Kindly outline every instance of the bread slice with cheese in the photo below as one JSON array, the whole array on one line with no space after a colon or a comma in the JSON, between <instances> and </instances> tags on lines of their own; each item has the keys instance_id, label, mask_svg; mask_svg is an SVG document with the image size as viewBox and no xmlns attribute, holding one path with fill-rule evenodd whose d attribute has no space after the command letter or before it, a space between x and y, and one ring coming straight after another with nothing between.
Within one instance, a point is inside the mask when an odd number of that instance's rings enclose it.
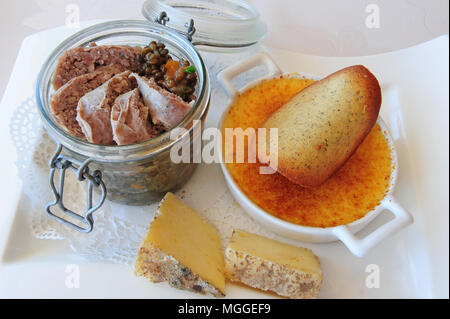
<instances>
[{"instance_id":1,"label":"bread slice with cheese","mask_svg":"<svg viewBox=\"0 0 450 319\"><path fill-rule=\"evenodd\" d=\"M154 282L166 281L173 287L221 297L225 295L224 261L219 234L213 225L171 193L167 193L161 202L148 231L141 244L135 266L135 275L143 276Z\"/></svg>"},{"instance_id":2,"label":"bread slice with cheese","mask_svg":"<svg viewBox=\"0 0 450 319\"><path fill-rule=\"evenodd\" d=\"M292 298L316 298L319 292L322 281L322 274L318 258L313 254L311 250L282 243L263 237L240 230L234 230L231 241L225 252L225 267L226 277L232 281L239 282L261 290L274 292L281 296Z\"/></svg>"}]
</instances>

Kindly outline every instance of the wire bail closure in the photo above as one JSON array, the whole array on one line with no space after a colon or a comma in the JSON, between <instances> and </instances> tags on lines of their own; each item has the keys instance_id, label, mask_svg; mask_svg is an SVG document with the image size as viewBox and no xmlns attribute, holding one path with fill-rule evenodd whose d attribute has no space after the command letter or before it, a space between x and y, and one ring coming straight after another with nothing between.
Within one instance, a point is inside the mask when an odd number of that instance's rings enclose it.
<instances>
[{"instance_id":1,"label":"wire bail closure","mask_svg":"<svg viewBox=\"0 0 450 319\"><path fill-rule=\"evenodd\" d=\"M49 162L50 169L49 176L49 183L55 200L46 204L45 209L48 216L57 221L73 229L83 233L88 233L93 230L94 222L92 214L102 206L106 198L107 191L103 181L101 171L97 170L90 174L88 165L93 161L90 157L82 163L70 157L61 154L63 148L62 144L58 144L58 147ZM84 215L77 214L65 207L63 202L65 175L67 169L71 170L76 174L79 181L88 180L87 195L86 199L87 203L87 209ZM66 216L68 216L87 226L83 227L53 213L51 209L54 206L58 206ZM101 192L100 199L94 207L92 196L94 187L100 187ZM54 177L57 170L59 171L59 182L57 189L55 185Z\"/></svg>"},{"instance_id":2,"label":"wire bail closure","mask_svg":"<svg viewBox=\"0 0 450 319\"><path fill-rule=\"evenodd\" d=\"M155 22L165 26L168 21L170 21L170 19L165 11L162 11L159 16L155 20Z\"/></svg>"},{"instance_id":3,"label":"wire bail closure","mask_svg":"<svg viewBox=\"0 0 450 319\"><path fill-rule=\"evenodd\" d=\"M195 34L196 30L195 26L194 25L194 20L192 19L190 19L189 23L186 23L185 26L187 30L187 32L185 35L188 40L188 41L192 42L193 35ZM155 22L164 26L171 20L165 11L162 11L159 16L155 19Z\"/></svg>"}]
</instances>

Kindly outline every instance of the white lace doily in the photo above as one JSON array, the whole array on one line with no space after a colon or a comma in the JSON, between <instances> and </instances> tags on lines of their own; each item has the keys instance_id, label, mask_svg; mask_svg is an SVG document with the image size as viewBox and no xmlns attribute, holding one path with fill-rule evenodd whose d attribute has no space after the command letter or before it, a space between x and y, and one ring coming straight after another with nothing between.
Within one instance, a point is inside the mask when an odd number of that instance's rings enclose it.
<instances>
[{"instance_id":1,"label":"white lace doily","mask_svg":"<svg viewBox=\"0 0 450 319\"><path fill-rule=\"evenodd\" d=\"M47 217L44 210L45 204L53 199L48 182L48 162L55 149L56 145L43 128L34 97L30 97L17 107L10 126L11 135L17 150L19 176L23 182L23 193L30 199L31 209L27 212L32 234L35 238L51 240L67 240L74 252L92 260L99 260L131 265L134 263L138 248L152 218L158 202L149 206L131 207L111 202L107 199L101 208L94 213L95 226L91 233L83 234L70 229ZM219 178L212 178L208 170L218 169L201 164L186 187L177 193L186 202L197 202L197 198L204 204L199 212L214 224L221 234L224 248L229 240L233 229L243 229L272 238L277 237L272 233L264 229L250 218L234 200L226 188L221 173L215 172ZM227 98L215 79L222 69L255 53L254 49L243 52L230 54L221 53L203 52L202 55L209 70L212 90L210 111L205 126L216 126L227 102ZM65 183L65 202L73 211L85 211L85 183L79 183L73 174L68 174ZM264 74L264 69L255 69L238 79L237 87ZM205 189L209 189L208 196L204 196ZM203 199L208 197L208 203Z\"/></svg>"}]
</instances>

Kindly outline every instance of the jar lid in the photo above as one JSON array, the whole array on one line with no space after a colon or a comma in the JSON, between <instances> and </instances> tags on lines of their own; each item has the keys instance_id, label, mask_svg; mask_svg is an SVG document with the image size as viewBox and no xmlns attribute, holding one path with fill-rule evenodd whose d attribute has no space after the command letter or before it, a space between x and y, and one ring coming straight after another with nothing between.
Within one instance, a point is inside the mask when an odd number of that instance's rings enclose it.
<instances>
[{"instance_id":1,"label":"jar lid","mask_svg":"<svg viewBox=\"0 0 450 319\"><path fill-rule=\"evenodd\" d=\"M193 19L195 27L195 32L192 37L192 44L220 48L235 48L251 46L257 43L265 37L267 30L266 26L260 19L260 15L254 7L242 0L146 0L143 5L142 12L145 18L151 22L155 22L160 21L161 14L165 12L168 19L163 23L167 22L167 26L183 33L187 33L191 19Z\"/></svg>"}]
</instances>

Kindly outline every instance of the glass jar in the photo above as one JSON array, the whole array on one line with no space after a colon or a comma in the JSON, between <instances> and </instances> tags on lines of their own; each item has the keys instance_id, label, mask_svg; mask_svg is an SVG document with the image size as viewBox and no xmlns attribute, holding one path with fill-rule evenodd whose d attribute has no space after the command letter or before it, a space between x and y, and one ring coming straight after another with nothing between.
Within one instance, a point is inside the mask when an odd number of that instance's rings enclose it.
<instances>
[{"instance_id":1,"label":"glass jar","mask_svg":"<svg viewBox=\"0 0 450 319\"><path fill-rule=\"evenodd\" d=\"M79 231L89 232L92 228L92 213L102 205L106 195L110 200L130 205L141 205L148 204L162 197L166 192L178 190L190 178L197 164L193 163L175 163L171 160L170 152L173 147L182 148L180 144L189 143L192 157L193 146L202 131L197 128L205 119L210 103L210 84L207 70L200 55L186 36L162 25L149 23L145 21L121 20L94 25L68 38L55 49L43 66L38 78L36 97L39 110L47 132L58 145L58 149L50 162L50 182L56 201L47 205L46 210L51 217ZM176 128L184 128L185 132L173 140L170 136L170 131L150 140L138 144L119 146L111 146L94 144L73 136L58 124L51 113L50 100L53 90L51 82L59 57L68 49L88 46L94 42L98 45L119 45L144 46L153 40L164 43L174 59L185 58L196 68L198 79L195 94L197 98L191 110ZM89 183L87 212L83 214L72 212L63 205L64 175L67 168L75 171L80 181L87 179ZM86 227L55 214L52 206L59 206L65 215L88 226ZM92 189L100 189L101 196L96 205L92 203ZM54 178L57 171L59 175L59 187L55 186Z\"/></svg>"},{"instance_id":2,"label":"glass jar","mask_svg":"<svg viewBox=\"0 0 450 319\"><path fill-rule=\"evenodd\" d=\"M92 215L103 203L106 197L110 200L128 205L145 205L160 199L169 191L175 191L184 185L193 173L197 164L191 159L200 157L193 152L201 152L201 135L211 98L211 85L208 71L202 58L194 46L200 47L205 51L220 52L221 63L217 63L217 57L210 67L215 75L225 66L252 53L266 33L266 26L260 20L258 12L243 0L193 0L189 1L177 0L146 0L141 11L148 21L128 20L114 21L98 24L81 31L67 39L56 48L44 64L38 78L36 98L39 110L47 132L58 145L56 152L50 160L50 170L49 183L55 199L46 205L46 213L54 219L78 231L86 233L92 231L94 222ZM157 137L139 144L120 146L110 146L93 144L72 135L59 125L53 117L50 108L50 99L53 92L51 82L59 57L67 50L77 47L86 47L94 42L98 45L117 45L144 46L153 40L164 43L172 56L176 59L182 58L189 61L197 70L198 80L194 94L197 98L191 110L176 128ZM87 195L87 208L85 213L73 212L64 206L64 176L68 169L74 171L80 181L88 180ZM174 163L171 159L171 149L185 149L186 145L190 151L191 162ZM183 134L177 135L175 139L170 138L172 131L180 128L185 130ZM94 205L93 192L96 188L100 192ZM59 175L58 187L54 180ZM59 213L55 213L55 206L59 207ZM208 57L209 52L202 52ZM217 84L213 78L213 85Z\"/></svg>"},{"instance_id":3,"label":"glass jar","mask_svg":"<svg viewBox=\"0 0 450 319\"><path fill-rule=\"evenodd\" d=\"M167 21L171 28L178 30L183 30L186 26L186 21L194 20L196 31L192 38L192 42L196 47L200 47L204 50L208 50L225 52L236 51L240 49L246 50L250 47L257 44L265 37L267 30L266 25L260 20L260 16L256 9L245 1L241 0L148 0L143 3L142 14L147 20L152 22L158 19L161 12L165 12L169 18Z\"/></svg>"}]
</instances>

